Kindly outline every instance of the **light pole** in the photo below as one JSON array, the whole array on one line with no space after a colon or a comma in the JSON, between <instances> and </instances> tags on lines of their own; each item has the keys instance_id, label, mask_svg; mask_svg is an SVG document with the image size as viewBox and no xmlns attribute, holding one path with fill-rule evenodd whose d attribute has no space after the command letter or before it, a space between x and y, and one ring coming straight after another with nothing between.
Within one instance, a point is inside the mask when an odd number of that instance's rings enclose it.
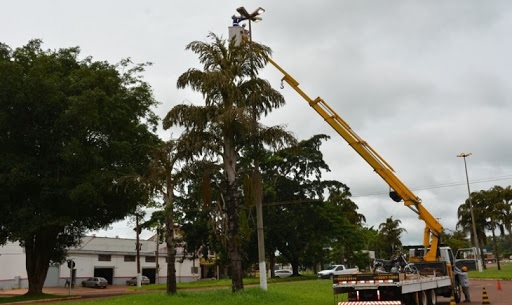
<instances>
[{"instance_id":1,"label":"light pole","mask_svg":"<svg viewBox=\"0 0 512 305\"><path fill-rule=\"evenodd\" d=\"M262 194L258 194L255 196L256 200L257 233L258 251L259 269L260 289L267 291L266 263L264 241L264 232L262 206ZM249 24L249 41L252 41L252 36L251 21L257 22L262 20L262 18L258 16L266 11L260 7L250 14L247 11L243 6L236 9L240 16L232 15L233 25L238 25L238 23L247 20ZM261 183L261 175L259 172L259 167L258 154L257 154L254 161L254 167L257 174L253 175L253 179L259 179L259 182L253 181L253 186L258 192L261 188L255 186ZM254 121L256 121L256 110L254 110ZM257 149L257 143L253 146Z\"/></svg>"},{"instance_id":2,"label":"light pole","mask_svg":"<svg viewBox=\"0 0 512 305\"><path fill-rule=\"evenodd\" d=\"M473 242L476 249L477 267L477 269L481 272L482 272L482 268L480 250L479 243L477 235L475 219L473 206L472 203L471 193L469 183L468 173L467 166L466 157L468 157L473 153L461 153L456 156L458 157L462 157L464 161L465 171L467 183L468 197L469 195L468 199L472 224L472 229L474 238Z\"/></svg>"},{"instance_id":3,"label":"light pole","mask_svg":"<svg viewBox=\"0 0 512 305\"><path fill-rule=\"evenodd\" d=\"M243 21L248 20L249 26L249 40L252 41L251 21L256 22L262 21L262 17L257 17L266 11L264 9L260 7L254 11L250 14L246 10L243 6L236 9L239 14L240 12L240 16L237 16L233 15L232 18L234 24L238 24L238 23Z\"/></svg>"}]
</instances>

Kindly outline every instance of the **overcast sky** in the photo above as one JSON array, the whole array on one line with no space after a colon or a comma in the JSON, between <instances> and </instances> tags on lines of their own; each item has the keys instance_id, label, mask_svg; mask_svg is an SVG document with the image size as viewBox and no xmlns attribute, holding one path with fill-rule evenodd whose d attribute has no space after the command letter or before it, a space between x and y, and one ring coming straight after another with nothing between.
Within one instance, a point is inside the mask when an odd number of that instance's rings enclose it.
<instances>
[{"instance_id":1,"label":"overcast sky","mask_svg":"<svg viewBox=\"0 0 512 305\"><path fill-rule=\"evenodd\" d=\"M259 7L264 7L263 22L252 24L253 40L273 48L273 58L299 82L301 88L312 98L321 97L394 168L398 177L421 198L425 207L449 230L455 230L457 208L468 196L463 159L455 156L463 152L472 154L467 160L471 191L487 190L495 185L507 186L512 184L512 97L512 58L512 1L451 0L427 1L301 0L285 1L227 0L121 1L18 0L4 2L0 13L0 41L14 48L24 45L31 39L42 38L44 48L52 49L79 46L83 55L115 63L128 56L135 62L152 62L143 77L153 86L155 98L162 103L156 111L162 117L174 106L185 101L201 103L201 96L175 87L177 77L191 67L200 67L197 56L184 47L193 40L207 41L210 32L227 37L232 16L241 5L251 12ZM405 230L404 243L421 243L424 225L411 210L388 199L388 186L294 90L287 86L281 91L288 104L264 120L267 125L284 125L301 140L323 132L332 138L321 147L331 171L323 178L339 180L350 187L355 202L367 219L367 225L376 227L388 217L401 220ZM134 237L134 231L119 222L111 230L97 232L103 236ZM278 90L282 75L269 65L261 74ZM164 139L171 135L168 131L160 133ZM143 238L152 234L144 232Z\"/></svg>"}]
</instances>

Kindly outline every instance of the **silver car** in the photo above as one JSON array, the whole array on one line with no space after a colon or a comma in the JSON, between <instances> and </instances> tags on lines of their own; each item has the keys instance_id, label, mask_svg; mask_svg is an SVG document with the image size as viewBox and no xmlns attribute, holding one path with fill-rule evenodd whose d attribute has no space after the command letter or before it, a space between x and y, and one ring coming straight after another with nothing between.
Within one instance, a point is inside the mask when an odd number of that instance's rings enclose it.
<instances>
[{"instance_id":1,"label":"silver car","mask_svg":"<svg viewBox=\"0 0 512 305\"><path fill-rule=\"evenodd\" d=\"M137 277L134 277L126 281L126 285L130 286L131 285L137 285ZM150 279L146 276L142 275L141 280L141 285L146 285L150 284Z\"/></svg>"},{"instance_id":2,"label":"silver car","mask_svg":"<svg viewBox=\"0 0 512 305\"><path fill-rule=\"evenodd\" d=\"M275 270L275 276L279 278L285 278L290 276L294 273L290 270L286 269L282 269L280 270Z\"/></svg>"},{"instance_id":3,"label":"silver car","mask_svg":"<svg viewBox=\"0 0 512 305\"><path fill-rule=\"evenodd\" d=\"M92 277L82 281L81 285L82 284L83 287L104 288L106 288L108 284L108 282L105 278L101 277Z\"/></svg>"}]
</instances>

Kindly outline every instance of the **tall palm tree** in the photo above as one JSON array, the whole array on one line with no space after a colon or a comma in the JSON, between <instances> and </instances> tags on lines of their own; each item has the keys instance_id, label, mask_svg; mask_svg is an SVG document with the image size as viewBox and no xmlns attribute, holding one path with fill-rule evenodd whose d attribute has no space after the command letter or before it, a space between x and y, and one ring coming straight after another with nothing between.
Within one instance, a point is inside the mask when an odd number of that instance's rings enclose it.
<instances>
[{"instance_id":1,"label":"tall palm tree","mask_svg":"<svg viewBox=\"0 0 512 305\"><path fill-rule=\"evenodd\" d=\"M258 70L264 67L271 52L270 48L260 44L252 42L237 45L234 39L227 41L213 34L208 35L212 43L193 41L185 47L198 55L204 69L191 68L179 77L177 83L178 88L189 87L203 95L205 106L181 104L173 107L164 118L164 128L182 126L188 134L196 136L196 141L204 145L205 151L220 156L223 161L223 173L225 181L223 197L228 226L227 234L228 246L228 256L230 261L232 284L232 292L243 290L243 276L240 231L239 187L237 181L238 172L237 168L239 155L244 147L250 144L249 138L255 129L254 119L267 114L273 109L283 106L285 101L281 94L272 88L267 81L258 78Z\"/></svg>"},{"instance_id":2,"label":"tall palm tree","mask_svg":"<svg viewBox=\"0 0 512 305\"><path fill-rule=\"evenodd\" d=\"M497 260L497 266L500 271L501 267L499 259L500 254L496 234L496 230L498 229L501 237L505 235L505 228L510 228L510 223L511 207L505 198L505 189L500 186L495 186L487 191L481 191L481 196L480 197L485 207L486 228L491 231L492 236L494 253Z\"/></svg>"},{"instance_id":3,"label":"tall palm tree","mask_svg":"<svg viewBox=\"0 0 512 305\"><path fill-rule=\"evenodd\" d=\"M392 216L386 219L383 223L379 224L379 233L382 237L382 241L387 245L389 250L388 254L393 255L396 248L402 245L400 238L403 233L407 232L405 228L400 228L401 222L399 219L395 219L395 221Z\"/></svg>"},{"instance_id":4,"label":"tall palm tree","mask_svg":"<svg viewBox=\"0 0 512 305\"><path fill-rule=\"evenodd\" d=\"M163 214L164 219L160 219L165 223L165 237L167 248L167 280L166 285L168 294L175 294L177 290L175 259L175 239L174 232L175 226L174 207L174 190L176 182L182 174L179 171L179 163L188 160L195 154L203 149L198 144L185 133L179 139L171 140L159 144L154 147L151 153L152 158L149 165L145 177L139 177L139 183L143 184L148 188L150 197L157 196L162 196L165 204ZM157 222L156 217L153 222Z\"/></svg>"},{"instance_id":5,"label":"tall palm tree","mask_svg":"<svg viewBox=\"0 0 512 305\"><path fill-rule=\"evenodd\" d=\"M471 202L470 204L469 198L461 204L457 210L457 216L459 220L457 222L457 229L469 234L472 245L475 240L478 240L479 250L482 254L484 245L487 245L487 237L485 233L485 228L486 224L485 217L483 212L485 208L483 205L481 200L477 200L477 193L473 192L471 195ZM475 230L473 230L473 223L471 217L471 205L473 206L473 215L475 218ZM482 260L482 264L485 270L486 269L485 260ZM474 231L476 231L476 237L475 236Z\"/></svg>"},{"instance_id":6,"label":"tall palm tree","mask_svg":"<svg viewBox=\"0 0 512 305\"><path fill-rule=\"evenodd\" d=\"M508 206L503 221L503 225L506 231L508 231L510 237L512 238L512 189L511 185L501 189L501 200L503 200L503 203Z\"/></svg>"}]
</instances>

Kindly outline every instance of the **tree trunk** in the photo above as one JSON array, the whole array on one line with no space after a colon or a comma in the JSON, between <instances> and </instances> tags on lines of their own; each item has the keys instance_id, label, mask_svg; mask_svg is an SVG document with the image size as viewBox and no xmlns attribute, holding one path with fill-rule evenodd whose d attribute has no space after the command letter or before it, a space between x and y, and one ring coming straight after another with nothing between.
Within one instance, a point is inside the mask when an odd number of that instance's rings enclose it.
<instances>
[{"instance_id":1,"label":"tree trunk","mask_svg":"<svg viewBox=\"0 0 512 305\"><path fill-rule=\"evenodd\" d=\"M271 272L270 273L270 277L273 278L275 277L275 254L276 253L272 252L269 255L269 267Z\"/></svg>"},{"instance_id":2,"label":"tree trunk","mask_svg":"<svg viewBox=\"0 0 512 305\"><path fill-rule=\"evenodd\" d=\"M490 231L492 232L493 244L494 251L495 257L497 264L497 269L500 270L501 270L501 267L499 259L498 244L495 233L495 229L494 228Z\"/></svg>"},{"instance_id":3,"label":"tree trunk","mask_svg":"<svg viewBox=\"0 0 512 305\"><path fill-rule=\"evenodd\" d=\"M176 275L175 260L175 251L174 234L174 230L173 224L170 228L168 223L167 226L167 236L166 240L167 246L167 280L166 284L167 288L167 294L175 294L177 291Z\"/></svg>"},{"instance_id":4,"label":"tree trunk","mask_svg":"<svg viewBox=\"0 0 512 305\"><path fill-rule=\"evenodd\" d=\"M243 290L243 272L241 254L241 250L239 232L239 214L237 198L237 185L235 181L228 181L226 197L226 210L228 221L228 252L231 268L232 288L232 292L235 292Z\"/></svg>"},{"instance_id":5,"label":"tree trunk","mask_svg":"<svg viewBox=\"0 0 512 305\"><path fill-rule=\"evenodd\" d=\"M293 277L294 276L298 276L299 274L299 264L300 266L298 259L294 259L290 262L292 266Z\"/></svg>"},{"instance_id":6,"label":"tree trunk","mask_svg":"<svg viewBox=\"0 0 512 305\"><path fill-rule=\"evenodd\" d=\"M483 256L483 243L480 239L479 244L480 250L479 248L480 253L479 257L480 257L483 268L485 270L487 269L484 257Z\"/></svg>"},{"instance_id":7,"label":"tree trunk","mask_svg":"<svg viewBox=\"0 0 512 305\"><path fill-rule=\"evenodd\" d=\"M166 183L167 183L166 206L166 234L167 256L167 277L166 286L168 294L175 294L177 291L176 275L175 258L174 218L173 203L173 185L170 179L170 174L167 174ZM167 173L170 173L169 169Z\"/></svg>"},{"instance_id":8,"label":"tree trunk","mask_svg":"<svg viewBox=\"0 0 512 305\"><path fill-rule=\"evenodd\" d=\"M43 287L49 267L51 251L52 251L56 244L57 234L55 230L49 229L44 229L35 234L31 235L26 238L24 242L26 258L26 268L28 279L28 283L29 285L27 295L38 295L43 294Z\"/></svg>"}]
</instances>

